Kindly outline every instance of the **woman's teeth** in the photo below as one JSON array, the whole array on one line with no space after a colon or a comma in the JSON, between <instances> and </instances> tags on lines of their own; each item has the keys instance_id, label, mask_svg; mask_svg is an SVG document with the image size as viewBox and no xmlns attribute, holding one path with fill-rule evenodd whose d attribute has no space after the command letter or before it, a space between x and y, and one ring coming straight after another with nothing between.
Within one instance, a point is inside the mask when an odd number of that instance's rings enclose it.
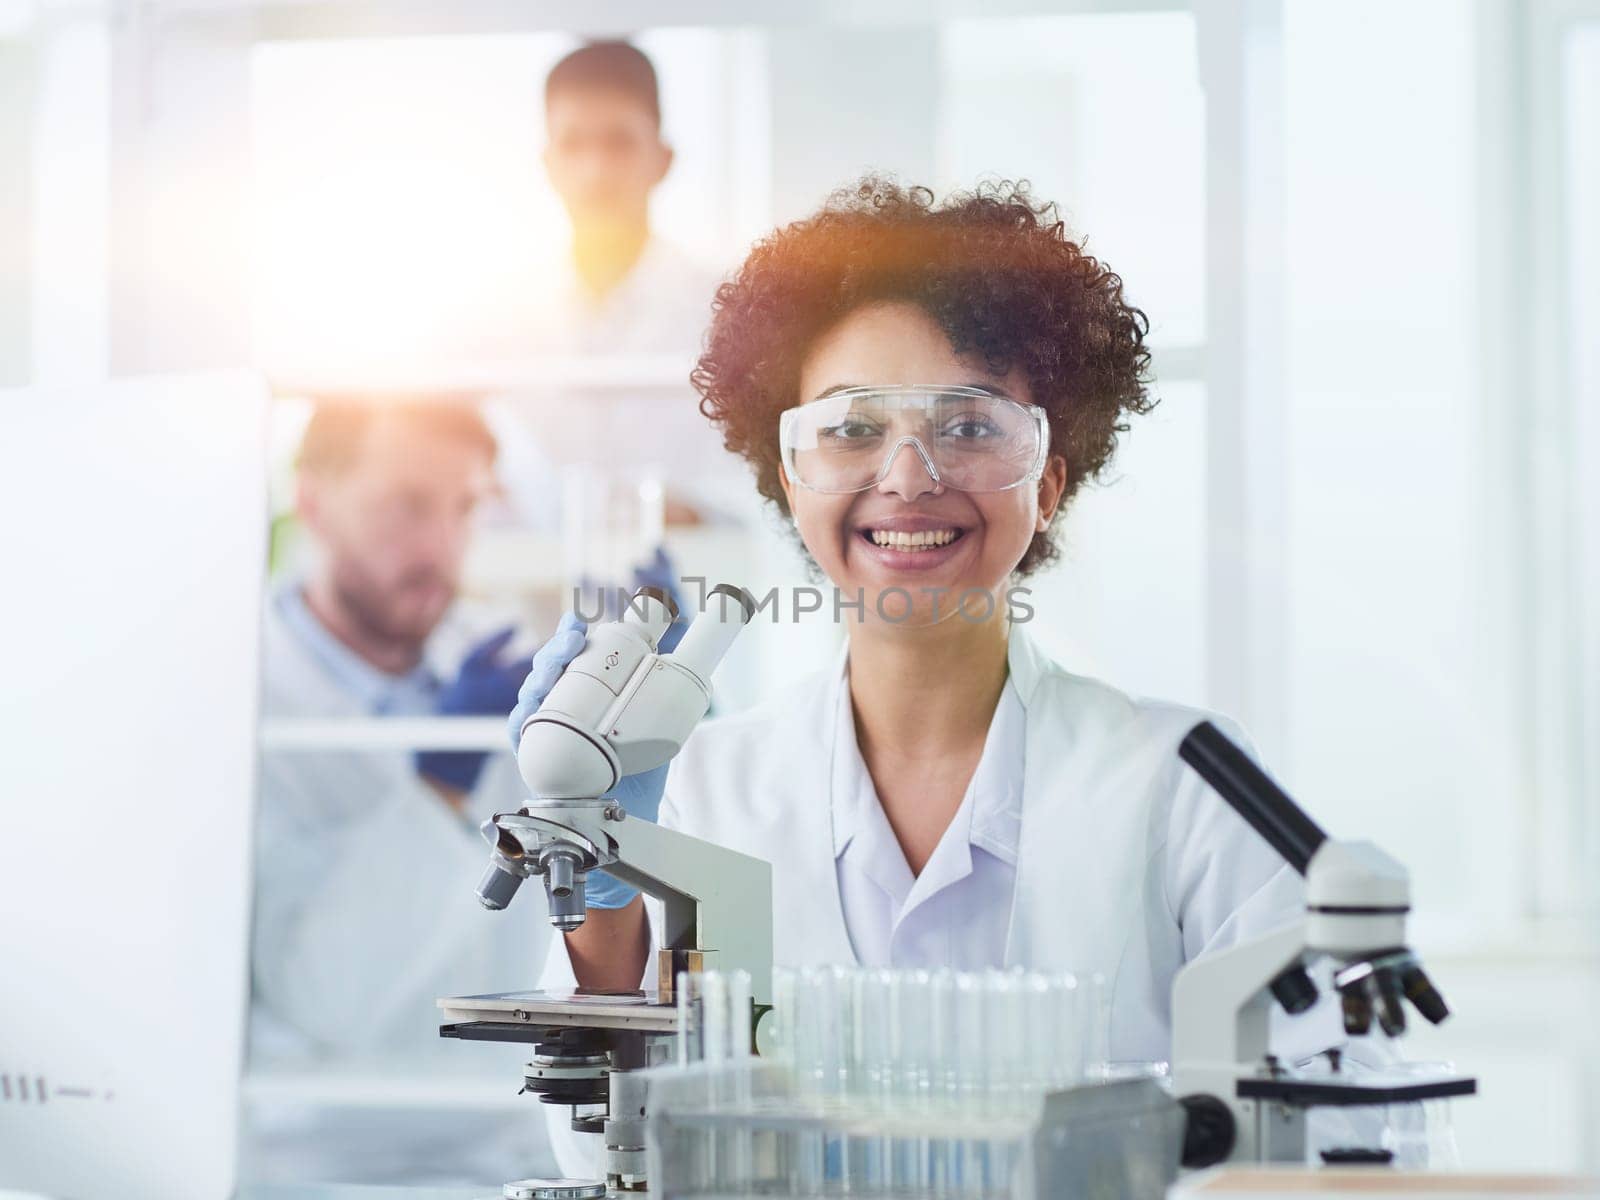
<instances>
[{"instance_id":1,"label":"woman's teeth","mask_svg":"<svg viewBox=\"0 0 1600 1200\"><path fill-rule=\"evenodd\" d=\"M915 532L905 532L874 529L867 531L871 541L878 546L900 550L922 550L931 549L948 544L958 536L958 531L951 529Z\"/></svg>"}]
</instances>

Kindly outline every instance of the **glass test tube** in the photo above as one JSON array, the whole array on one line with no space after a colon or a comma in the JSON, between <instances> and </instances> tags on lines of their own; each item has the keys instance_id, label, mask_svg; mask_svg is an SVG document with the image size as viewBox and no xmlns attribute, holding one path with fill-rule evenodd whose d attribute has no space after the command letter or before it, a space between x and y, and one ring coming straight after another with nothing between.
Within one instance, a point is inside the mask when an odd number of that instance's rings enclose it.
<instances>
[{"instance_id":1,"label":"glass test tube","mask_svg":"<svg viewBox=\"0 0 1600 1200\"><path fill-rule=\"evenodd\" d=\"M908 1115L925 1120L933 1112L932 1071L936 1040L932 1019L931 975L925 970L893 971L890 981L892 1018L890 1031L892 1068L896 1107ZM929 1189L929 1138L902 1139L893 1151L892 1184L899 1189L920 1193Z\"/></svg>"}]
</instances>

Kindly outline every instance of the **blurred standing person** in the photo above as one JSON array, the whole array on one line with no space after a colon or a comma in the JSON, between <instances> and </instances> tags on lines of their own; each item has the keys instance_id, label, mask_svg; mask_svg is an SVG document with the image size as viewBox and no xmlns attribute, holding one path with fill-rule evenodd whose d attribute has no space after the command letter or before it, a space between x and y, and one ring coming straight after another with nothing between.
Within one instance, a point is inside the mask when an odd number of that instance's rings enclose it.
<instances>
[{"instance_id":1,"label":"blurred standing person","mask_svg":"<svg viewBox=\"0 0 1600 1200\"><path fill-rule=\"evenodd\" d=\"M579 384L554 396L495 408L493 416L508 452L506 482L519 508L532 526L553 529L563 500L555 482L564 467L581 463L628 486L652 479L663 484L662 519L666 525L694 524L711 516L749 515L728 502L749 489L729 486L729 476L743 470L708 432L687 379L720 277L663 237L651 223L651 197L673 167L674 152L664 139L658 75L649 57L626 40L591 41L559 60L546 77L544 169L569 218L571 238L554 270L537 279L528 339L538 353L566 359L648 360L640 374L683 378L681 395L656 387L637 393Z\"/></svg>"},{"instance_id":2,"label":"blurred standing person","mask_svg":"<svg viewBox=\"0 0 1600 1200\"><path fill-rule=\"evenodd\" d=\"M697 264L651 228L650 197L671 169L675 152L663 139L659 89L655 67L644 53L626 41L594 41L566 55L550 72L545 83L546 144L542 158L550 181L569 215L572 237L563 277L548 292L552 344L568 353L696 353L717 282L715 273Z\"/></svg>"}]
</instances>

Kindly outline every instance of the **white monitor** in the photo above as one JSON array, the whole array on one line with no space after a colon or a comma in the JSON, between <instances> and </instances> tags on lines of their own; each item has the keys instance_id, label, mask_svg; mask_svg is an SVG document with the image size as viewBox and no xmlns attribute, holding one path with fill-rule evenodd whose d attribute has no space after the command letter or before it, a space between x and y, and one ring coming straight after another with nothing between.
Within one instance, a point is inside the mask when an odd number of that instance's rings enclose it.
<instances>
[{"instance_id":1,"label":"white monitor","mask_svg":"<svg viewBox=\"0 0 1600 1200\"><path fill-rule=\"evenodd\" d=\"M224 1200L233 1190L247 973L258 665L258 609L266 560L266 387L259 377L239 372L0 393L0 966L0 1186L83 1200Z\"/></svg>"}]
</instances>

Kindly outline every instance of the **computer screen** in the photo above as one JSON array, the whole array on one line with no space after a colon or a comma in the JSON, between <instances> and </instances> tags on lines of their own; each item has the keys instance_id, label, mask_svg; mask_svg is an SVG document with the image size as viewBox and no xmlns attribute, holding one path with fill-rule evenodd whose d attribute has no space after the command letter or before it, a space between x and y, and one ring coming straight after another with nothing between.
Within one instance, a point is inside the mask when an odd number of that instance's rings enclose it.
<instances>
[{"instance_id":1,"label":"computer screen","mask_svg":"<svg viewBox=\"0 0 1600 1200\"><path fill-rule=\"evenodd\" d=\"M266 557L266 386L257 376L232 372L0 393L0 539L5 565L0 600L0 1157L0 1186L83 1200L222 1200L233 1192L245 1003L258 684L258 601Z\"/></svg>"}]
</instances>

